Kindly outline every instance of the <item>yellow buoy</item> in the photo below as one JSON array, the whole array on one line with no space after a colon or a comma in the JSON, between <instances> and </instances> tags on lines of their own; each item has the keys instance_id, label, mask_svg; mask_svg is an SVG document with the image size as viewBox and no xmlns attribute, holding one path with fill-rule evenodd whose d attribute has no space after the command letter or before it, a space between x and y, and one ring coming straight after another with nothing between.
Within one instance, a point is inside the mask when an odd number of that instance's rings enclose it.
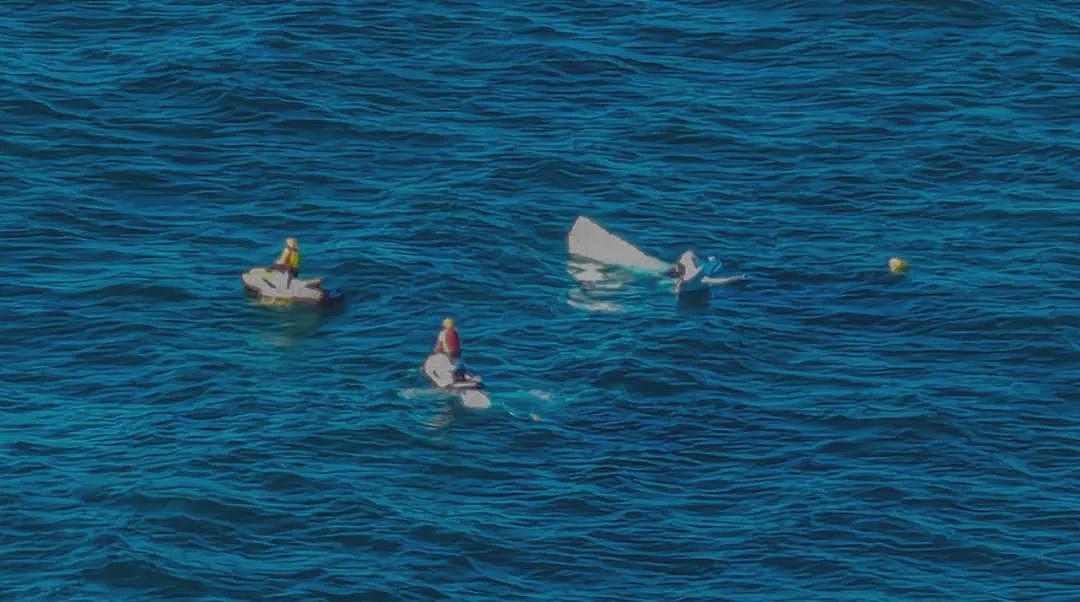
<instances>
[{"instance_id":1,"label":"yellow buoy","mask_svg":"<svg viewBox=\"0 0 1080 602\"><path fill-rule=\"evenodd\" d=\"M898 274L906 272L909 268L909 263L901 257L891 257L888 262L888 266L891 273Z\"/></svg>"}]
</instances>

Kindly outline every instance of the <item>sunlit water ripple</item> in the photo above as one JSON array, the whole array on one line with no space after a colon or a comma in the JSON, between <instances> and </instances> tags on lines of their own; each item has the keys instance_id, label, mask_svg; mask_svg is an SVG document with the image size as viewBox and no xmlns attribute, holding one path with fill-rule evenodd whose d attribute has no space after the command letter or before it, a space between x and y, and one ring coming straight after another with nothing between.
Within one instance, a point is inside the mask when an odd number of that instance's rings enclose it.
<instances>
[{"instance_id":1,"label":"sunlit water ripple","mask_svg":"<svg viewBox=\"0 0 1080 602\"><path fill-rule=\"evenodd\" d=\"M13 599L491 600L1075 600L1080 583L1080 414L1080 259L1080 7L1074 2L703 3L686 1L352 2L7 2L0 6L0 232L9 267L0 285L0 593ZM667 283L616 272L594 285L578 284L568 268L565 235L577 214L588 214L664 259L691 247L717 255L746 282L717 289L708 303L677 304ZM287 234L301 238L307 273L345 291L348 304L334 311L263 307L242 295L239 273L270 261ZM447 313L459 318L470 361L490 382L492 409L465 413L428 389L417 369ZM893 278L884 267L893 253L911 260L911 273Z\"/></svg>"}]
</instances>

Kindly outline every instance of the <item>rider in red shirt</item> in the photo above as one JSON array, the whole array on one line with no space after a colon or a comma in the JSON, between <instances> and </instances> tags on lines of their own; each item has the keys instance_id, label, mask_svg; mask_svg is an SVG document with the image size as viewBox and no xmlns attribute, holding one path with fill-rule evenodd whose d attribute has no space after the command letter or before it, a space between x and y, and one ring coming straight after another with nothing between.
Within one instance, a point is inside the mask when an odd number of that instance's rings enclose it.
<instances>
[{"instance_id":1,"label":"rider in red shirt","mask_svg":"<svg viewBox=\"0 0 1080 602\"><path fill-rule=\"evenodd\" d=\"M452 363L457 364L461 356L461 345L459 336L452 318L448 317L442 321L442 329L439 334L432 353L441 353L446 355Z\"/></svg>"}]
</instances>

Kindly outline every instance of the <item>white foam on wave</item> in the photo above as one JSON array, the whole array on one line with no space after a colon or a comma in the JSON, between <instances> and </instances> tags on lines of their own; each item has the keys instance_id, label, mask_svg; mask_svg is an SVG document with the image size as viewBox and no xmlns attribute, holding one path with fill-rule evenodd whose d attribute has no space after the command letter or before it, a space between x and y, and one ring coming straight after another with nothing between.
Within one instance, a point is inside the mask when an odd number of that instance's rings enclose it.
<instances>
[{"instance_id":1,"label":"white foam on wave","mask_svg":"<svg viewBox=\"0 0 1080 602\"><path fill-rule=\"evenodd\" d=\"M709 285L724 285L737 283L748 279L748 274L742 274L740 275L725 277L714 277L708 276L702 278L702 282Z\"/></svg>"},{"instance_id":2,"label":"white foam on wave","mask_svg":"<svg viewBox=\"0 0 1080 602\"><path fill-rule=\"evenodd\" d=\"M574 308L592 312L615 313L623 311L623 307L616 303L600 301L596 301L585 299L577 300L572 295L567 298L567 304Z\"/></svg>"},{"instance_id":3,"label":"white foam on wave","mask_svg":"<svg viewBox=\"0 0 1080 602\"><path fill-rule=\"evenodd\" d=\"M399 397L409 400L422 399L434 399L440 397L445 397L445 394L435 389L429 388L409 388L398 391Z\"/></svg>"}]
</instances>

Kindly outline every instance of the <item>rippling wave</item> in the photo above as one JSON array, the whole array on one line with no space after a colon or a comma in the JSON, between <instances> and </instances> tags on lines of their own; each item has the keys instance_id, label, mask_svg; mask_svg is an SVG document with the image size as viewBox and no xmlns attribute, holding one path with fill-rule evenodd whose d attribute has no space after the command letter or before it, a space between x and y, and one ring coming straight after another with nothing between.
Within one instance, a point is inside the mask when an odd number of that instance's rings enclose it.
<instances>
[{"instance_id":1,"label":"rippling wave","mask_svg":"<svg viewBox=\"0 0 1080 602\"><path fill-rule=\"evenodd\" d=\"M709 600L1073 600L1080 580L1077 554L1080 349L1078 78L1080 7L1070 2L667 3L547 0L499 6L476 2L8 2L0 7L0 231L11 266L0 284L0 468L0 591L14 599ZM578 214L590 215L653 254L671 260L688 247L720 256L731 275L749 274L697 304L676 303L669 283L568 258L564 236ZM239 274L270 261L285 235L301 239L306 272L345 292L348 304L336 310L268 307L244 297ZM426 386L417 369L447 313L460 321L470 364L485 376L495 406L466 412ZM913 270L899 278L884 267L891 254L909 258Z\"/></svg>"}]
</instances>

